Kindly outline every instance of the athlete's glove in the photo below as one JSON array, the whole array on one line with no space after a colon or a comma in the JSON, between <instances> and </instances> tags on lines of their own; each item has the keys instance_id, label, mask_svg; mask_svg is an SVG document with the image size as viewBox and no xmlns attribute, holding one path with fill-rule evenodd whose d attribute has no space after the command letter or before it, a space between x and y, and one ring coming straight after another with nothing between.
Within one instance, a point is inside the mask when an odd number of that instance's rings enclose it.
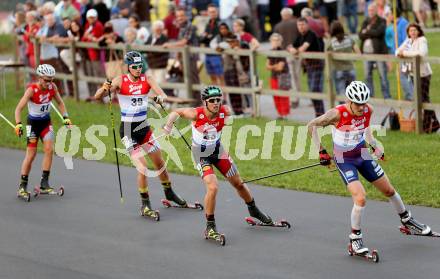
<instances>
[{"instance_id":1,"label":"athlete's glove","mask_svg":"<svg viewBox=\"0 0 440 279\"><path fill-rule=\"evenodd\" d=\"M164 95L158 95L154 97L153 100L158 104L163 104L165 99L168 97Z\"/></svg>"},{"instance_id":2,"label":"athlete's glove","mask_svg":"<svg viewBox=\"0 0 440 279\"><path fill-rule=\"evenodd\" d=\"M322 149L319 153L320 164L324 166L329 166L331 163L331 158L330 156L325 149Z\"/></svg>"},{"instance_id":3,"label":"athlete's glove","mask_svg":"<svg viewBox=\"0 0 440 279\"><path fill-rule=\"evenodd\" d=\"M69 116L64 116L63 119L63 124L66 126L71 126L72 124L71 120L67 117Z\"/></svg>"},{"instance_id":4,"label":"athlete's glove","mask_svg":"<svg viewBox=\"0 0 440 279\"><path fill-rule=\"evenodd\" d=\"M107 91L110 91L111 87L111 83L112 84L110 80L107 80L104 84L103 82L102 88Z\"/></svg>"},{"instance_id":5,"label":"athlete's glove","mask_svg":"<svg viewBox=\"0 0 440 279\"><path fill-rule=\"evenodd\" d=\"M370 144L370 146L375 157L379 160L384 161L385 157L384 156L384 151L381 150L378 146L374 146Z\"/></svg>"},{"instance_id":6,"label":"athlete's glove","mask_svg":"<svg viewBox=\"0 0 440 279\"><path fill-rule=\"evenodd\" d=\"M167 125L165 125L163 126L164 134L169 135L171 134L172 130L172 126L170 127Z\"/></svg>"},{"instance_id":7,"label":"athlete's glove","mask_svg":"<svg viewBox=\"0 0 440 279\"><path fill-rule=\"evenodd\" d=\"M20 122L16 124L15 128L15 132L17 136L21 137L23 134L23 126L21 122Z\"/></svg>"}]
</instances>

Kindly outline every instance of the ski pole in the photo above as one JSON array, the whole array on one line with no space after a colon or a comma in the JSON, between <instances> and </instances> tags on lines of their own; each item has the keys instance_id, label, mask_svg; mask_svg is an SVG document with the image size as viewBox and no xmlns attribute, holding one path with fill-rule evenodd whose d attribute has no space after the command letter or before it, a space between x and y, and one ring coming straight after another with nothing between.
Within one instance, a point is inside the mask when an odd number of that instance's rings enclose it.
<instances>
[{"instance_id":1,"label":"ski pole","mask_svg":"<svg viewBox=\"0 0 440 279\"><path fill-rule=\"evenodd\" d=\"M181 137L184 141L188 148L191 150L191 147L184 136L183 135L174 123L173 124L173 125L176 129ZM165 113L168 118L169 113L168 115L168 113L164 108L162 104L159 104L162 109Z\"/></svg>"},{"instance_id":2,"label":"ski pole","mask_svg":"<svg viewBox=\"0 0 440 279\"><path fill-rule=\"evenodd\" d=\"M255 181L264 179L276 176L282 175L287 173L294 172L310 168L322 165L320 163L316 163L314 164L313 164L297 168L283 171L278 173L273 174L264 176L257 178L252 179L242 182L245 183L253 182Z\"/></svg>"},{"instance_id":3,"label":"ski pole","mask_svg":"<svg viewBox=\"0 0 440 279\"><path fill-rule=\"evenodd\" d=\"M51 101L51 105L52 107L61 119L61 120L65 120L64 119L60 112L52 102Z\"/></svg>"},{"instance_id":4,"label":"ski pole","mask_svg":"<svg viewBox=\"0 0 440 279\"><path fill-rule=\"evenodd\" d=\"M12 122L11 122L1 113L0 112L0 117L4 119L7 123L8 124L14 129L15 129L15 127Z\"/></svg>"},{"instance_id":5,"label":"ski pole","mask_svg":"<svg viewBox=\"0 0 440 279\"><path fill-rule=\"evenodd\" d=\"M111 117L112 129L113 133L114 145L116 159L118 176L119 186L120 193L120 197L121 203L124 203L122 188L121 177L120 172L119 161L118 156L116 139L115 126L114 116L112 106L112 101L111 90L109 90L109 108ZM111 81L109 80L106 81L111 84Z\"/></svg>"},{"instance_id":6,"label":"ski pole","mask_svg":"<svg viewBox=\"0 0 440 279\"><path fill-rule=\"evenodd\" d=\"M146 143L149 144L150 144L159 139L163 137L168 136L167 134L163 134L161 135L156 137L156 138L151 139Z\"/></svg>"}]
</instances>

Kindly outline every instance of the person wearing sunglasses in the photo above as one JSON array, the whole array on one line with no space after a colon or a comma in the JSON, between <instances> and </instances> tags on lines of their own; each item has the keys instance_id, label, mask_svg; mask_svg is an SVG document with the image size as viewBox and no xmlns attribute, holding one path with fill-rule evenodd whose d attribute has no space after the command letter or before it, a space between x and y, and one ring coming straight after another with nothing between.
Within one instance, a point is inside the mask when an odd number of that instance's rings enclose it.
<instances>
[{"instance_id":1,"label":"person wearing sunglasses","mask_svg":"<svg viewBox=\"0 0 440 279\"><path fill-rule=\"evenodd\" d=\"M144 156L146 151L157 171L154 175L158 175L164 190L165 196L167 200L174 202L180 207L187 208L187 202L173 191L168 173L161 152L159 144L154 136L147 119L148 105L148 94L151 90L157 103L162 104L167 97L163 91L152 77L143 73L145 63L142 54L136 51L130 51L125 54L124 58L124 62L128 67L128 73L114 78L111 82L107 82L95 93L95 99L100 100L111 93L117 93L121 112L121 117L120 134L121 140L129 154L131 159L138 171L137 177L138 187L141 199L141 215L149 217L158 220L158 212L152 209L149 197L147 178L149 172L146 166L147 162Z\"/></svg>"},{"instance_id":2,"label":"person wearing sunglasses","mask_svg":"<svg viewBox=\"0 0 440 279\"><path fill-rule=\"evenodd\" d=\"M54 67L48 64L40 64L35 71L38 78L38 82L29 85L16 107L15 112L15 118L16 124L15 131L17 136L21 137L24 131L21 119L21 112L27 104L28 109L27 126L26 124L27 147L26 154L21 169L21 177L18 192L18 196L23 197L29 197L29 192L27 191L28 177L37 152L38 139L42 140L44 155L42 165L42 175L40 185L40 193L51 193L55 190L49 184L49 176L52 163L54 134L50 116L51 104L53 98L58 105L60 111L63 115L63 124L67 126L71 125L65 105L60 95L57 87L53 82L55 71Z\"/></svg>"},{"instance_id":3,"label":"person wearing sunglasses","mask_svg":"<svg viewBox=\"0 0 440 279\"><path fill-rule=\"evenodd\" d=\"M351 232L349 236L350 242L349 250L350 254L357 254L366 255L370 250L364 246L361 230L361 221L366 202L366 192L359 178L358 172L369 182L387 197L399 216L402 225L401 230L410 234L433 235L430 227L415 220L405 206L399 194L392 185L384 171L377 161L384 159L383 145L379 145L373 136L370 124L373 108L368 102L371 95L370 90L363 81L352 81L346 89L345 93L347 100L345 104L339 105L308 123L308 132L319 151L320 165L329 166L332 159L321 143L317 128L332 125L332 133L334 161L342 179L352 197L354 204L351 213ZM371 147L373 154L368 151L367 143Z\"/></svg>"},{"instance_id":4,"label":"person wearing sunglasses","mask_svg":"<svg viewBox=\"0 0 440 279\"><path fill-rule=\"evenodd\" d=\"M180 117L190 120L192 120L192 149L193 157L207 190L204 201L206 218L207 223L205 233L205 238L216 239L221 234L217 232L214 214L216 203L216 196L218 189L218 182L213 167L217 168L223 176L227 179L247 205L250 215L255 218L266 224L272 224L273 220L256 206L255 201L248 187L244 184L232 159L221 144L221 134L226 120L231 114L231 110L227 105L222 105L223 101L223 94L221 89L216 86L208 86L201 91L201 98L204 105L196 108L179 108L170 113L164 129L165 133L170 134L175 121Z\"/></svg>"}]
</instances>

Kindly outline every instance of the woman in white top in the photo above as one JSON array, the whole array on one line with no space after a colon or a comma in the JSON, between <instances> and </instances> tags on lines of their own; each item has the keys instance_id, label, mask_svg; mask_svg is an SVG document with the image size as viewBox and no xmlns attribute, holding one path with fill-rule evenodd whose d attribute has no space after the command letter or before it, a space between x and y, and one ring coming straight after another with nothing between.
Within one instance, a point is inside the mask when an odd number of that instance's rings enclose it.
<instances>
[{"instance_id":1,"label":"woman in white top","mask_svg":"<svg viewBox=\"0 0 440 279\"><path fill-rule=\"evenodd\" d=\"M396 55L400 57L413 57L417 56L426 57L428 54L428 43L421 26L415 23L410 23L407 28L407 33L408 37L396 51ZM429 93L430 84L432 72L429 62L424 61L420 65L421 84L422 102L430 102ZM439 123L433 110L424 110L423 125L425 132L436 132L440 127ZM409 72L414 84L413 65L407 62L402 70Z\"/></svg>"}]
</instances>

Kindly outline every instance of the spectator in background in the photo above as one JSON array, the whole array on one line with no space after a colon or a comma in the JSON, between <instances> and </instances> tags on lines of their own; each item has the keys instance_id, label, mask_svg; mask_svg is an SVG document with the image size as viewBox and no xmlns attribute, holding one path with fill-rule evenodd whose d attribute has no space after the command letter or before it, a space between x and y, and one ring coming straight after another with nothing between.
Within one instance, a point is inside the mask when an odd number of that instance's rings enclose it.
<instances>
[{"instance_id":1,"label":"spectator in background","mask_svg":"<svg viewBox=\"0 0 440 279\"><path fill-rule=\"evenodd\" d=\"M224 78L223 61L221 55L215 55L207 54L205 60L206 71L210 77L212 83L218 85L224 85ZM219 34L219 25L220 21L218 15L218 9L213 4L209 4L207 12L208 12L209 20L208 24L206 26L205 31L202 35L200 41L206 46L210 46L210 42Z\"/></svg>"},{"instance_id":2,"label":"spectator in background","mask_svg":"<svg viewBox=\"0 0 440 279\"><path fill-rule=\"evenodd\" d=\"M438 4L438 0L429 0L429 4L431 9L431 14L433 25L433 27L439 27L440 25L440 21L439 23L440 17L439 19Z\"/></svg>"},{"instance_id":3,"label":"spectator in background","mask_svg":"<svg viewBox=\"0 0 440 279\"><path fill-rule=\"evenodd\" d=\"M103 3L103 0L93 0L93 9L95 9L97 13L97 20L102 24L104 24L110 20L110 11L107 7L105 3Z\"/></svg>"},{"instance_id":4,"label":"spectator in background","mask_svg":"<svg viewBox=\"0 0 440 279\"><path fill-rule=\"evenodd\" d=\"M168 38L170 40L177 40L179 32L179 27L176 20L176 16L175 11L176 13L176 8L174 4L170 4L169 6L169 10L168 15L164 18L165 34Z\"/></svg>"},{"instance_id":5,"label":"spectator in background","mask_svg":"<svg viewBox=\"0 0 440 279\"><path fill-rule=\"evenodd\" d=\"M293 1L289 1L294 3L291 4L287 6L290 8L292 8L294 17L298 18L303 16L302 15L301 12L303 9L308 7L308 0L297 0Z\"/></svg>"},{"instance_id":6,"label":"spectator in background","mask_svg":"<svg viewBox=\"0 0 440 279\"><path fill-rule=\"evenodd\" d=\"M57 47L53 44L55 36L56 37L62 32L64 28L61 24L57 23L55 17L53 13L45 15L44 20L44 24L39 30L36 34L36 37L40 39L41 44L40 51L40 64L48 64L53 66L57 72L62 72L62 68L59 62L59 55ZM54 80L55 84L57 85L58 89L63 96L64 91L65 93L64 87L60 80Z\"/></svg>"},{"instance_id":7,"label":"spectator in background","mask_svg":"<svg viewBox=\"0 0 440 279\"><path fill-rule=\"evenodd\" d=\"M412 0L412 9L415 15L417 20L422 28L426 25L427 15L425 11L423 10L424 6L424 0Z\"/></svg>"},{"instance_id":8,"label":"spectator in background","mask_svg":"<svg viewBox=\"0 0 440 279\"><path fill-rule=\"evenodd\" d=\"M331 25L333 21L337 20L338 16L337 9L337 0L323 0L323 3L320 9L320 13L324 20L324 23L326 30L330 30L329 26Z\"/></svg>"},{"instance_id":9,"label":"spectator in background","mask_svg":"<svg viewBox=\"0 0 440 279\"><path fill-rule=\"evenodd\" d=\"M384 19L378 16L377 11L377 7L375 3L373 3L368 6L368 16L363 22L359 33L359 37L361 41L361 49L364 54L387 54L388 52L385 42L385 37L386 23ZM387 66L385 62L381 61L366 61L364 65L366 77L366 83L370 90L371 97L374 97L373 70L375 65L377 65L381 82L381 86L383 97L387 99L391 98L389 86L389 81L387 75Z\"/></svg>"},{"instance_id":10,"label":"spectator in background","mask_svg":"<svg viewBox=\"0 0 440 279\"><path fill-rule=\"evenodd\" d=\"M80 0L80 13L81 17L80 22L79 22L81 26L84 26L86 24L87 20L86 15L88 10L92 9L93 7L93 6L90 2L90 0Z\"/></svg>"},{"instance_id":11,"label":"spectator in background","mask_svg":"<svg viewBox=\"0 0 440 279\"><path fill-rule=\"evenodd\" d=\"M266 30L266 19L269 15L269 5L270 1L268 0L258 0L257 3L257 10L259 27L260 33L260 37L259 37L261 41L267 41L269 34Z\"/></svg>"},{"instance_id":12,"label":"spectator in background","mask_svg":"<svg viewBox=\"0 0 440 279\"><path fill-rule=\"evenodd\" d=\"M428 42L421 27L415 23L408 24L407 33L408 37L396 51L396 55L400 57L412 57L419 56L424 57L428 56ZM429 94L432 71L429 62L424 61L420 64L421 86L422 102L430 103L430 98ZM424 110L423 117L423 128L425 132L430 133L439 131L440 126L434 110ZM412 79L414 79L414 70L412 64L408 62L407 67Z\"/></svg>"},{"instance_id":13,"label":"spectator in background","mask_svg":"<svg viewBox=\"0 0 440 279\"><path fill-rule=\"evenodd\" d=\"M68 18L71 20L79 20L80 18L80 14L78 10L73 6L72 1L73 0L62 0L63 3L60 9L59 16L59 18L63 19L64 18Z\"/></svg>"},{"instance_id":14,"label":"spectator in background","mask_svg":"<svg viewBox=\"0 0 440 279\"><path fill-rule=\"evenodd\" d=\"M233 30L239 39L240 40L245 42L249 45L251 50L256 50L261 45L258 41L253 35L249 33L244 31L245 25L245 21L242 19L235 19L233 23Z\"/></svg>"},{"instance_id":15,"label":"spectator in background","mask_svg":"<svg viewBox=\"0 0 440 279\"><path fill-rule=\"evenodd\" d=\"M392 12L390 11L386 16L387 25L385 35L385 41L389 51L389 53L394 55L396 51L396 44L393 21L394 19ZM406 71L402 71L405 67L405 63L401 63L399 71L400 75L400 82L405 95L405 99L410 101L413 100L413 86L410 79L409 75ZM397 22L396 24L397 28L397 46L400 47L405 40L407 36L406 30L409 23L401 14L401 10L397 8L396 12Z\"/></svg>"},{"instance_id":16,"label":"spectator in background","mask_svg":"<svg viewBox=\"0 0 440 279\"><path fill-rule=\"evenodd\" d=\"M331 25L330 30L331 40L327 47L327 51L339 53L361 53L359 48L351 37L345 34L344 29L342 25L339 21L334 21ZM354 67L353 61L346 61L334 60L332 65L333 73L332 72L337 95L344 96L346 87L353 81L356 80L356 73Z\"/></svg>"},{"instance_id":17,"label":"spectator in background","mask_svg":"<svg viewBox=\"0 0 440 279\"><path fill-rule=\"evenodd\" d=\"M345 16L348 27L349 30L351 34L355 34L357 33L358 21L358 1L356 0L344 0L344 3L342 7L343 12L341 13Z\"/></svg>"},{"instance_id":18,"label":"spectator in background","mask_svg":"<svg viewBox=\"0 0 440 279\"><path fill-rule=\"evenodd\" d=\"M144 44L145 44L147 40L150 35L150 33L146 27L140 25L140 22L137 16L135 15L133 15L129 17L128 22L129 26L135 29L136 29L137 32L136 39Z\"/></svg>"},{"instance_id":19,"label":"spectator in background","mask_svg":"<svg viewBox=\"0 0 440 279\"><path fill-rule=\"evenodd\" d=\"M111 23L115 32L122 36L124 36L124 33L125 29L129 27L129 21L128 17L122 16L122 14L115 14L117 15L113 15L112 19L108 22L112 22Z\"/></svg>"},{"instance_id":20,"label":"spectator in background","mask_svg":"<svg viewBox=\"0 0 440 279\"><path fill-rule=\"evenodd\" d=\"M266 69L271 71L271 80L270 78L271 89L278 90L291 90L291 81L288 67L286 58L274 57L268 57L268 59L266 62ZM290 112L290 98L285 96L273 96L274 100L275 106L279 116L278 119L285 119ZM274 33L270 36L271 50L274 51L278 51L283 50L282 45L283 38L279 33Z\"/></svg>"},{"instance_id":21,"label":"spectator in background","mask_svg":"<svg viewBox=\"0 0 440 279\"><path fill-rule=\"evenodd\" d=\"M378 16L382 17L382 18L386 19L386 15L389 13L391 13L391 7L387 4L386 0L376 0L377 12Z\"/></svg>"},{"instance_id":22,"label":"spectator in background","mask_svg":"<svg viewBox=\"0 0 440 279\"><path fill-rule=\"evenodd\" d=\"M130 0L117 0L117 2L114 9L112 9L112 13L115 14L117 14L125 18L128 18L132 13L132 4Z\"/></svg>"},{"instance_id":23,"label":"spectator in background","mask_svg":"<svg viewBox=\"0 0 440 279\"><path fill-rule=\"evenodd\" d=\"M142 45L143 43L143 42L137 39L137 31L135 28L131 27L127 27L124 31L124 37L123 35L124 41L125 43L131 45Z\"/></svg>"},{"instance_id":24,"label":"spectator in background","mask_svg":"<svg viewBox=\"0 0 440 279\"><path fill-rule=\"evenodd\" d=\"M303 18L299 18L297 21L297 25L298 29L300 35L299 36L292 46L288 46L288 50L291 54L296 55L303 52L323 52L323 43L322 39L318 38L316 34L312 31L310 29L308 25L307 19ZM320 59L304 59L303 62L304 68L307 75L309 91L317 93L323 93L323 79L324 61ZM315 110L315 114L317 117L324 114L324 105L322 100L312 100Z\"/></svg>"},{"instance_id":25,"label":"spectator in background","mask_svg":"<svg viewBox=\"0 0 440 279\"><path fill-rule=\"evenodd\" d=\"M229 27L231 27L233 22L232 22L234 17L236 16L237 9L239 6L239 1L237 0L220 0L219 2L220 20L227 23Z\"/></svg>"},{"instance_id":26,"label":"spectator in background","mask_svg":"<svg viewBox=\"0 0 440 279\"><path fill-rule=\"evenodd\" d=\"M277 33L281 35L283 39L282 42L282 48L286 49L288 45L293 45L299 35L297 27L297 22L293 15L292 9L288 8L283 8L280 13L282 19L274 28L274 33ZM293 79L293 86L296 91L301 91L300 72L301 68L301 64L299 59L289 59L288 65ZM293 108L296 108L299 104L299 98L295 97L294 96L292 104Z\"/></svg>"},{"instance_id":27,"label":"spectator in background","mask_svg":"<svg viewBox=\"0 0 440 279\"><path fill-rule=\"evenodd\" d=\"M26 14L26 25L24 31L24 36L23 36L25 44L26 51L26 55L28 58L29 66L32 68L36 68L35 60L35 56L34 45L32 41L36 34L40 28L40 24L37 19L38 15L36 11L32 10L33 11L28 11Z\"/></svg>"},{"instance_id":28,"label":"spectator in background","mask_svg":"<svg viewBox=\"0 0 440 279\"><path fill-rule=\"evenodd\" d=\"M90 9L87 13L87 22L85 26L85 30L81 41L88 42L98 42L103 34L104 28L102 24L98 19L98 12L94 9ZM101 77L104 76L104 69L100 62L99 51L93 48L89 48L87 51L87 59L85 59L84 67L84 71L87 76ZM98 87L96 83L90 82L88 86L90 97L92 97L96 91Z\"/></svg>"},{"instance_id":29,"label":"spectator in background","mask_svg":"<svg viewBox=\"0 0 440 279\"><path fill-rule=\"evenodd\" d=\"M304 8L301 12L301 17L302 17L306 19L308 23L309 29L315 33L317 37L323 39L326 33L325 25L323 21L321 19L317 19L313 17L313 10L309 8Z\"/></svg>"},{"instance_id":30,"label":"spectator in background","mask_svg":"<svg viewBox=\"0 0 440 279\"><path fill-rule=\"evenodd\" d=\"M169 54L165 52L147 52L147 61L149 69L148 70L148 74L152 75L157 83L160 84L165 81L166 73L166 69L169 57ZM146 45L160 46L167 42L168 42L168 38L164 33L164 23L161 21L155 21L152 25L152 33L147 40Z\"/></svg>"},{"instance_id":31,"label":"spectator in background","mask_svg":"<svg viewBox=\"0 0 440 279\"><path fill-rule=\"evenodd\" d=\"M176 19L179 26L179 34L177 42L170 42L163 44L163 47L169 48L189 46L198 46L199 42L196 32L196 28L188 19L185 8L179 7L176 11ZM188 75L190 79L193 84L200 84L198 66L197 68L198 55L193 53L190 56L190 63L189 67L190 69L190 73L183 73ZM192 97L201 103L200 93L197 89L192 92ZM184 65L181 62L180 65ZM187 93L190 95L190 92Z\"/></svg>"},{"instance_id":32,"label":"spectator in background","mask_svg":"<svg viewBox=\"0 0 440 279\"><path fill-rule=\"evenodd\" d=\"M144 27L149 28L151 19L150 18L150 8L151 10L150 0L132 0L133 9L133 13L139 18L140 25Z\"/></svg>"},{"instance_id":33,"label":"spectator in background","mask_svg":"<svg viewBox=\"0 0 440 279\"><path fill-rule=\"evenodd\" d=\"M227 48L224 47L226 42L226 39L232 34L227 23L223 22L222 21L219 25L219 32L210 42L210 48L214 49L220 52Z\"/></svg>"},{"instance_id":34,"label":"spectator in background","mask_svg":"<svg viewBox=\"0 0 440 279\"><path fill-rule=\"evenodd\" d=\"M54 13L55 9L55 3L51 1L44 3L39 10L40 10L40 15L44 17L46 15L52 13Z\"/></svg>"},{"instance_id":35,"label":"spectator in background","mask_svg":"<svg viewBox=\"0 0 440 279\"><path fill-rule=\"evenodd\" d=\"M14 22L14 29L15 33L19 36L21 36L25 33L26 21L26 16L24 12L22 11L18 11L15 13ZM18 54L21 62L25 64L25 65L29 65L28 56L27 58L26 51L26 44L22 40L18 40L17 42L18 50Z\"/></svg>"},{"instance_id":36,"label":"spectator in background","mask_svg":"<svg viewBox=\"0 0 440 279\"><path fill-rule=\"evenodd\" d=\"M81 40L82 34L82 30L80 24L76 21L72 21L68 30L67 29L68 40L71 41L79 42ZM60 53L60 57L61 59L67 67L70 72L74 71L73 70L72 58L72 54L71 49L62 49ZM78 52L76 53L75 54L75 60L77 63L81 62L81 57Z\"/></svg>"},{"instance_id":37,"label":"spectator in background","mask_svg":"<svg viewBox=\"0 0 440 279\"><path fill-rule=\"evenodd\" d=\"M225 82L226 86L237 87L248 87L250 84L250 80L248 72L249 68L249 61L248 57L240 57L239 55L225 54L223 55L224 61L224 74ZM235 34L229 33L225 39L228 44L220 44L219 47L226 49L250 49L246 42L239 40ZM235 115L242 115L244 112L243 103L241 94L230 93L228 94L232 109Z\"/></svg>"}]
</instances>

